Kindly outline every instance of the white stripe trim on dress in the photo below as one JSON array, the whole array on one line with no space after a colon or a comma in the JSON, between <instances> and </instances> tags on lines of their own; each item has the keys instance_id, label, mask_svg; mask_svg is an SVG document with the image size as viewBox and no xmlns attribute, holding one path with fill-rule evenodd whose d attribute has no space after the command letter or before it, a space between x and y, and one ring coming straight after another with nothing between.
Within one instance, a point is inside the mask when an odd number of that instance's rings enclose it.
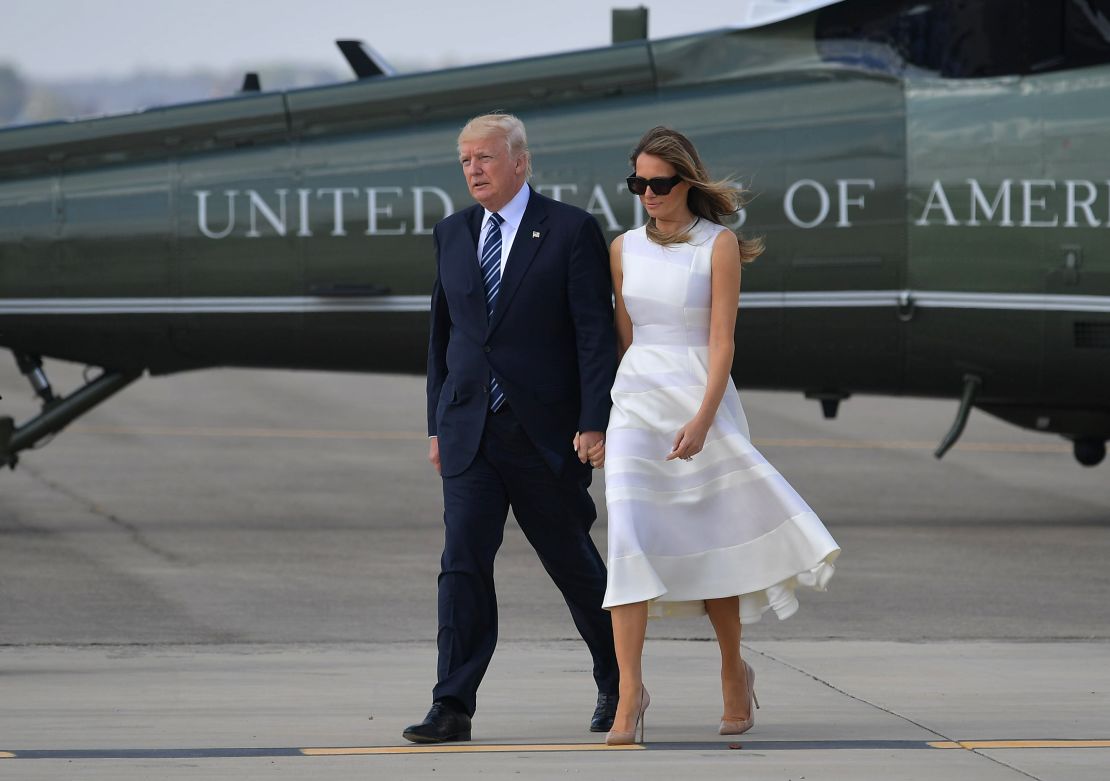
<instances>
[{"instance_id":1,"label":"white stripe trim on dress","mask_svg":"<svg viewBox=\"0 0 1110 781\"><path fill-rule=\"evenodd\" d=\"M652 501L664 496L671 496L679 498L687 498L689 502L703 501L707 496L719 493L730 488L758 481L768 477L776 477L780 475L770 463L762 463L743 470L731 472L694 487L671 490L661 490L631 486L614 486L607 488L606 497L607 503L612 504L623 501L632 501L639 500Z\"/></svg>"},{"instance_id":2,"label":"white stripe trim on dress","mask_svg":"<svg viewBox=\"0 0 1110 781\"><path fill-rule=\"evenodd\" d=\"M616 468L606 468L606 475L621 475L628 474L661 477L667 476L667 470L675 471L677 466L688 474L713 466L723 461L736 458L738 453L727 446L738 446L744 455L757 455L762 459L762 455L741 432L735 431L722 436L706 440L701 451L689 463L676 458L667 462L662 455L657 459L620 453L619 460L631 462L637 467L617 471ZM644 430L633 427L632 431L640 432ZM667 434L667 439L673 439L673 435Z\"/></svg>"}]
</instances>

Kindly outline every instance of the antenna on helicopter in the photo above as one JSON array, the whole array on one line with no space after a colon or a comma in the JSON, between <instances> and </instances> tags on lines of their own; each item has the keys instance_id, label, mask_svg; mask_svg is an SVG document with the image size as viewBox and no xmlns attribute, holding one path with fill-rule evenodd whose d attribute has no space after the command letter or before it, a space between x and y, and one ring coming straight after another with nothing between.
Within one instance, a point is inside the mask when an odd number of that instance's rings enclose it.
<instances>
[{"instance_id":1,"label":"antenna on helicopter","mask_svg":"<svg viewBox=\"0 0 1110 781\"><path fill-rule=\"evenodd\" d=\"M255 72L246 72L242 85L240 89L240 93L257 92L261 92L261 86L259 74Z\"/></svg>"},{"instance_id":2,"label":"antenna on helicopter","mask_svg":"<svg viewBox=\"0 0 1110 781\"><path fill-rule=\"evenodd\" d=\"M611 9L611 21L612 43L616 44L632 41L648 39L648 19L649 9L643 6L633 8L621 9L615 8Z\"/></svg>"},{"instance_id":3,"label":"antenna on helicopter","mask_svg":"<svg viewBox=\"0 0 1110 781\"><path fill-rule=\"evenodd\" d=\"M337 40L336 43L359 80L365 79L396 75L396 70L371 46L360 40Z\"/></svg>"}]
</instances>

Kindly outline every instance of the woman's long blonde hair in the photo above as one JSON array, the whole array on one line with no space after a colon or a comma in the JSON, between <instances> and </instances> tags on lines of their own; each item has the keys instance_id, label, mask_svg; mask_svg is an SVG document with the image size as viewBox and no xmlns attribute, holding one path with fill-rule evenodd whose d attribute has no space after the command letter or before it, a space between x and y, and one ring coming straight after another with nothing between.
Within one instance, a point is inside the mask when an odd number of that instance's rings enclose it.
<instances>
[{"instance_id":1,"label":"woman's long blonde hair","mask_svg":"<svg viewBox=\"0 0 1110 781\"><path fill-rule=\"evenodd\" d=\"M658 125L646 132L631 153L630 161L634 171L638 155L650 154L663 160L675 168L677 174L690 185L687 197L687 206L695 216L717 223L727 216L735 213L746 204L745 192L729 179L715 181L711 180L701 159L691 141L680 132ZM689 239L689 229L685 228L669 233L661 231L652 217L647 222L647 237L654 242L663 245L682 243ZM765 250L762 238L746 239L739 237L741 263L751 262Z\"/></svg>"}]
</instances>

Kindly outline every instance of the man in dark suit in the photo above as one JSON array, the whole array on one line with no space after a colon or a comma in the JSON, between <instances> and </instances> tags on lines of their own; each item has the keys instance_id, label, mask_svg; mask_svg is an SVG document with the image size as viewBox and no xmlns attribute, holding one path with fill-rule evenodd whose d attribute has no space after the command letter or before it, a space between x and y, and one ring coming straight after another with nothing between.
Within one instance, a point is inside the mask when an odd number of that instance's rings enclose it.
<instances>
[{"instance_id":1,"label":"man in dark suit","mask_svg":"<svg viewBox=\"0 0 1110 781\"><path fill-rule=\"evenodd\" d=\"M589 495L591 451L597 453L607 425L616 358L607 249L598 222L585 211L544 197L527 186L531 163L523 124L511 114L486 114L470 120L458 137L460 163L475 204L444 219L434 229L438 276L432 294L427 393L431 461L441 475L444 494L445 541L438 584L438 679L427 718L402 733L413 742L469 741L477 690L495 649L497 626L493 565L510 509L562 595L593 658L593 671L599 694L590 730L608 731L616 708L618 679L609 614L601 608L606 582L605 566L588 533L597 513Z\"/></svg>"}]
</instances>

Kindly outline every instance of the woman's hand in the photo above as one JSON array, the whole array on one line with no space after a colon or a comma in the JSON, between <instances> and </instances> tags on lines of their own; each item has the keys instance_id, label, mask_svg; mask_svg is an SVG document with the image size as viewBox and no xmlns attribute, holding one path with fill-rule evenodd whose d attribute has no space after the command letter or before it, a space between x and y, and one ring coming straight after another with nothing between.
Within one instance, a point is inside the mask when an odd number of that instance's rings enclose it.
<instances>
[{"instance_id":1,"label":"woman's hand","mask_svg":"<svg viewBox=\"0 0 1110 781\"><path fill-rule=\"evenodd\" d=\"M688 461L692 460L693 456L700 452L704 446L711 422L703 421L700 417L695 417L679 430L675 437L671 452L667 455L665 460L669 461L678 458Z\"/></svg>"},{"instance_id":2,"label":"woman's hand","mask_svg":"<svg viewBox=\"0 0 1110 781\"><path fill-rule=\"evenodd\" d=\"M583 437L582 432L577 432L573 440L573 446L582 463L590 463L592 467L599 469L603 468L605 459L605 443L603 437L598 437L596 442L592 445L588 445L588 441L594 437Z\"/></svg>"},{"instance_id":3,"label":"woman's hand","mask_svg":"<svg viewBox=\"0 0 1110 781\"><path fill-rule=\"evenodd\" d=\"M603 469L605 461L605 443L603 439L593 447L588 450L587 455L590 465L597 469Z\"/></svg>"}]
</instances>

